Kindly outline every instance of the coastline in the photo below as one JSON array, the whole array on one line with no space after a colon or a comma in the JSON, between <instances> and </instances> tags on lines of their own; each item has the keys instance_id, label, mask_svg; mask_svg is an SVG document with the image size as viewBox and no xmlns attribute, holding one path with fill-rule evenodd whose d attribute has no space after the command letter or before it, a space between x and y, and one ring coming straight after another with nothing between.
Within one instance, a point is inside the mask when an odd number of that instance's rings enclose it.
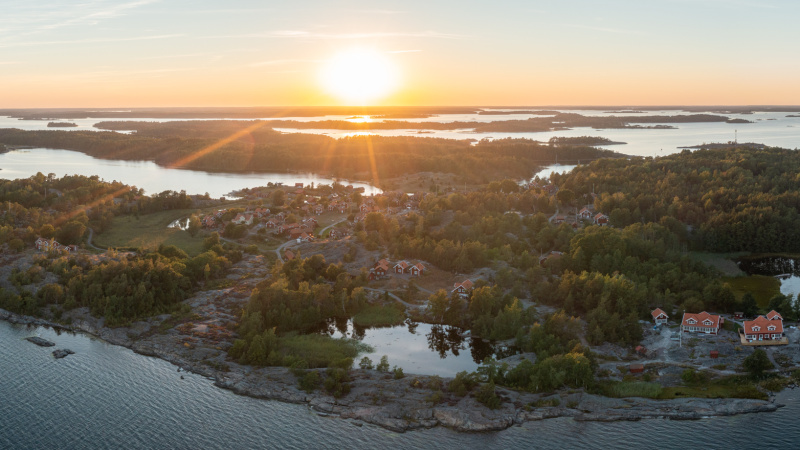
<instances>
[{"instance_id":1,"label":"coastline","mask_svg":"<svg viewBox=\"0 0 800 450\"><path fill-rule=\"evenodd\" d=\"M425 399L432 392L414 385L424 385L430 376L408 374L401 379L371 370L353 369L352 392L344 398L337 399L321 391L309 394L299 389L295 376L285 367L253 368L226 361L229 370L221 370L198 360L188 357L184 347L176 343L167 346L170 339L132 338L143 325L140 321L130 327L113 329L102 326L102 319L89 318L68 326L0 309L0 320L23 325L49 327L60 330L88 334L111 344L126 347L141 355L159 358L179 367L213 380L215 386L249 397L306 405L317 413L372 424L397 432L442 426L463 432L481 432L498 431L527 422L568 416L576 421L637 421L645 419L695 420L711 417L775 411L783 405L774 403L774 396L770 400L689 398L670 400L653 400L642 398L609 398L574 390L545 394L520 392L498 387L497 392L504 404L497 410L488 409L468 395L456 401L448 401L435 405ZM536 402L559 399L559 406L532 407Z\"/></svg>"}]
</instances>

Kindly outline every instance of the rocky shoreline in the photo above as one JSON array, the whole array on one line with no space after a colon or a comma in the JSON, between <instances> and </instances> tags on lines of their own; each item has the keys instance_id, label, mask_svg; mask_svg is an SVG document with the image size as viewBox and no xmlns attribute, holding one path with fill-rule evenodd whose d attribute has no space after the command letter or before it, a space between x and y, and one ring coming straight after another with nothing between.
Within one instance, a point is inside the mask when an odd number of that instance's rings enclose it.
<instances>
[{"instance_id":1,"label":"rocky shoreline","mask_svg":"<svg viewBox=\"0 0 800 450\"><path fill-rule=\"evenodd\" d=\"M782 406L771 401L743 399L699 399L653 400L642 398L607 398L575 390L549 394L534 394L497 388L497 393L503 400L502 406L495 410L488 409L469 395L434 405L428 399L431 391L421 387L431 378L426 376L410 375L400 379L371 370L353 370L352 392L340 400L319 391L309 394L299 389L296 378L288 369L279 367L255 368L228 362L224 369L217 369L206 361L189 358L183 352L184 346L146 337L139 339L132 338L134 327L113 329L102 326L102 319L77 320L71 327L41 319L16 314L0 309L0 319L13 323L34 326L43 326L66 331L87 333L115 345L121 345L143 355L156 357L213 380L215 385L241 395L306 405L317 413L376 425L398 432L441 426L464 432L480 432L497 431L527 422L567 416L577 421L635 421L647 419L695 420L710 417L775 411ZM538 404L554 404L559 406L532 406Z\"/></svg>"}]
</instances>

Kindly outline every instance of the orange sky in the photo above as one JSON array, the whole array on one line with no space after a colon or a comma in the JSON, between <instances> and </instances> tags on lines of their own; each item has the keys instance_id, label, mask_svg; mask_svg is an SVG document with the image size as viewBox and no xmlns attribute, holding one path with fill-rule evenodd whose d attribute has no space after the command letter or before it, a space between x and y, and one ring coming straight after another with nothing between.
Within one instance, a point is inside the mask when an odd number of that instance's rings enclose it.
<instances>
[{"instance_id":1,"label":"orange sky","mask_svg":"<svg viewBox=\"0 0 800 450\"><path fill-rule=\"evenodd\" d=\"M234 1L232 6L219 6L219 2L179 0L89 1L78 4L66 0L46 2L17 2L4 8L0 39L0 108L66 107L340 105L350 101L324 88L319 74L336 54L355 48L371 49L396 67L397 89L373 100L376 105L557 105L800 104L800 84L796 81L800 60L794 57L800 32L792 20L800 15L800 4L787 1L666 0L594 2L590 1L540 2L533 1L391 2L339 2L299 1L276 8L257 1Z\"/></svg>"}]
</instances>

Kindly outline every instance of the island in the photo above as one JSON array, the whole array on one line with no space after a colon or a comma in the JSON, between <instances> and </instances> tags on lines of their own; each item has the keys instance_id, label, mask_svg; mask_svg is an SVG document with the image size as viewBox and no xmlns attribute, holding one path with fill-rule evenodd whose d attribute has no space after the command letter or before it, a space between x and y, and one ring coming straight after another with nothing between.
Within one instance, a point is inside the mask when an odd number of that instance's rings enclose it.
<instances>
[{"instance_id":1,"label":"island","mask_svg":"<svg viewBox=\"0 0 800 450\"><path fill-rule=\"evenodd\" d=\"M52 128L69 128L78 127L78 125L74 123L70 122L48 122L47 127Z\"/></svg>"},{"instance_id":2,"label":"island","mask_svg":"<svg viewBox=\"0 0 800 450\"><path fill-rule=\"evenodd\" d=\"M22 180L2 180L0 209L12 202L17 221L4 220L0 237L0 318L14 322L84 332L212 378L217 386L248 396L307 404L315 411L405 432L440 425L463 431L497 431L523 422L557 417L601 421L659 418L687 419L778 410L772 394L800 381L800 332L792 302L775 287L776 278L743 272L727 255L800 252L800 228L795 208L800 155L793 150L743 147L735 144L722 148L702 149L656 158L602 157L546 179L512 178L519 167L497 165L491 182L463 184L446 172L409 171L389 181L405 186L369 196L349 185L269 185L242 191L239 200L222 201L170 191L148 195L136 188L91 177L38 175ZM420 339L443 363L413 368L369 337L388 329L409 339ZM472 369L439 373L456 354L470 357ZM753 324L775 327L766 340L754 336ZM528 142L511 140L502 145L543 152ZM49 197L22 194L42 191L45 185L63 194ZM763 190L768 183L778 183L789 190ZM184 229L167 225L186 218ZM778 225L765 231L759 220Z\"/></svg>"}]
</instances>

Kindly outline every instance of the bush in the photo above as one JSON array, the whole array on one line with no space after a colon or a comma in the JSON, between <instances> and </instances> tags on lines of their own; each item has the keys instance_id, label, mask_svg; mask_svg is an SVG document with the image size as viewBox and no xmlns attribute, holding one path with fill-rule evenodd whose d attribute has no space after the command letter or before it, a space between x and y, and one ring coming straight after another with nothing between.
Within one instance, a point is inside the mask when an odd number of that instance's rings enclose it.
<instances>
[{"instance_id":1,"label":"bush","mask_svg":"<svg viewBox=\"0 0 800 450\"><path fill-rule=\"evenodd\" d=\"M319 372L315 370L311 370L306 373L300 380L299 388L305 391L305 392L310 393L317 389L320 381L320 377Z\"/></svg>"},{"instance_id":2,"label":"bush","mask_svg":"<svg viewBox=\"0 0 800 450\"><path fill-rule=\"evenodd\" d=\"M383 373L388 372L389 370L388 356L387 355L383 355L380 360L380 363L376 366L376 370Z\"/></svg>"},{"instance_id":3,"label":"bush","mask_svg":"<svg viewBox=\"0 0 800 450\"><path fill-rule=\"evenodd\" d=\"M394 365L393 371L394 375L394 379L401 379L405 377L404 373L402 368L395 366Z\"/></svg>"},{"instance_id":4,"label":"bush","mask_svg":"<svg viewBox=\"0 0 800 450\"><path fill-rule=\"evenodd\" d=\"M476 399L485 406L491 409L496 409L500 407L501 403L500 398L496 395L494 382L490 382L483 385L478 391L476 395Z\"/></svg>"},{"instance_id":5,"label":"bush","mask_svg":"<svg viewBox=\"0 0 800 450\"><path fill-rule=\"evenodd\" d=\"M365 356L361 359L359 363L359 367L363 370L372 370L373 368L373 364L370 358Z\"/></svg>"},{"instance_id":6,"label":"bush","mask_svg":"<svg viewBox=\"0 0 800 450\"><path fill-rule=\"evenodd\" d=\"M449 391L460 397L464 396L472 390L478 383L476 375L473 373L467 373L465 370L456 374L456 376L448 385L448 391Z\"/></svg>"}]
</instances>

